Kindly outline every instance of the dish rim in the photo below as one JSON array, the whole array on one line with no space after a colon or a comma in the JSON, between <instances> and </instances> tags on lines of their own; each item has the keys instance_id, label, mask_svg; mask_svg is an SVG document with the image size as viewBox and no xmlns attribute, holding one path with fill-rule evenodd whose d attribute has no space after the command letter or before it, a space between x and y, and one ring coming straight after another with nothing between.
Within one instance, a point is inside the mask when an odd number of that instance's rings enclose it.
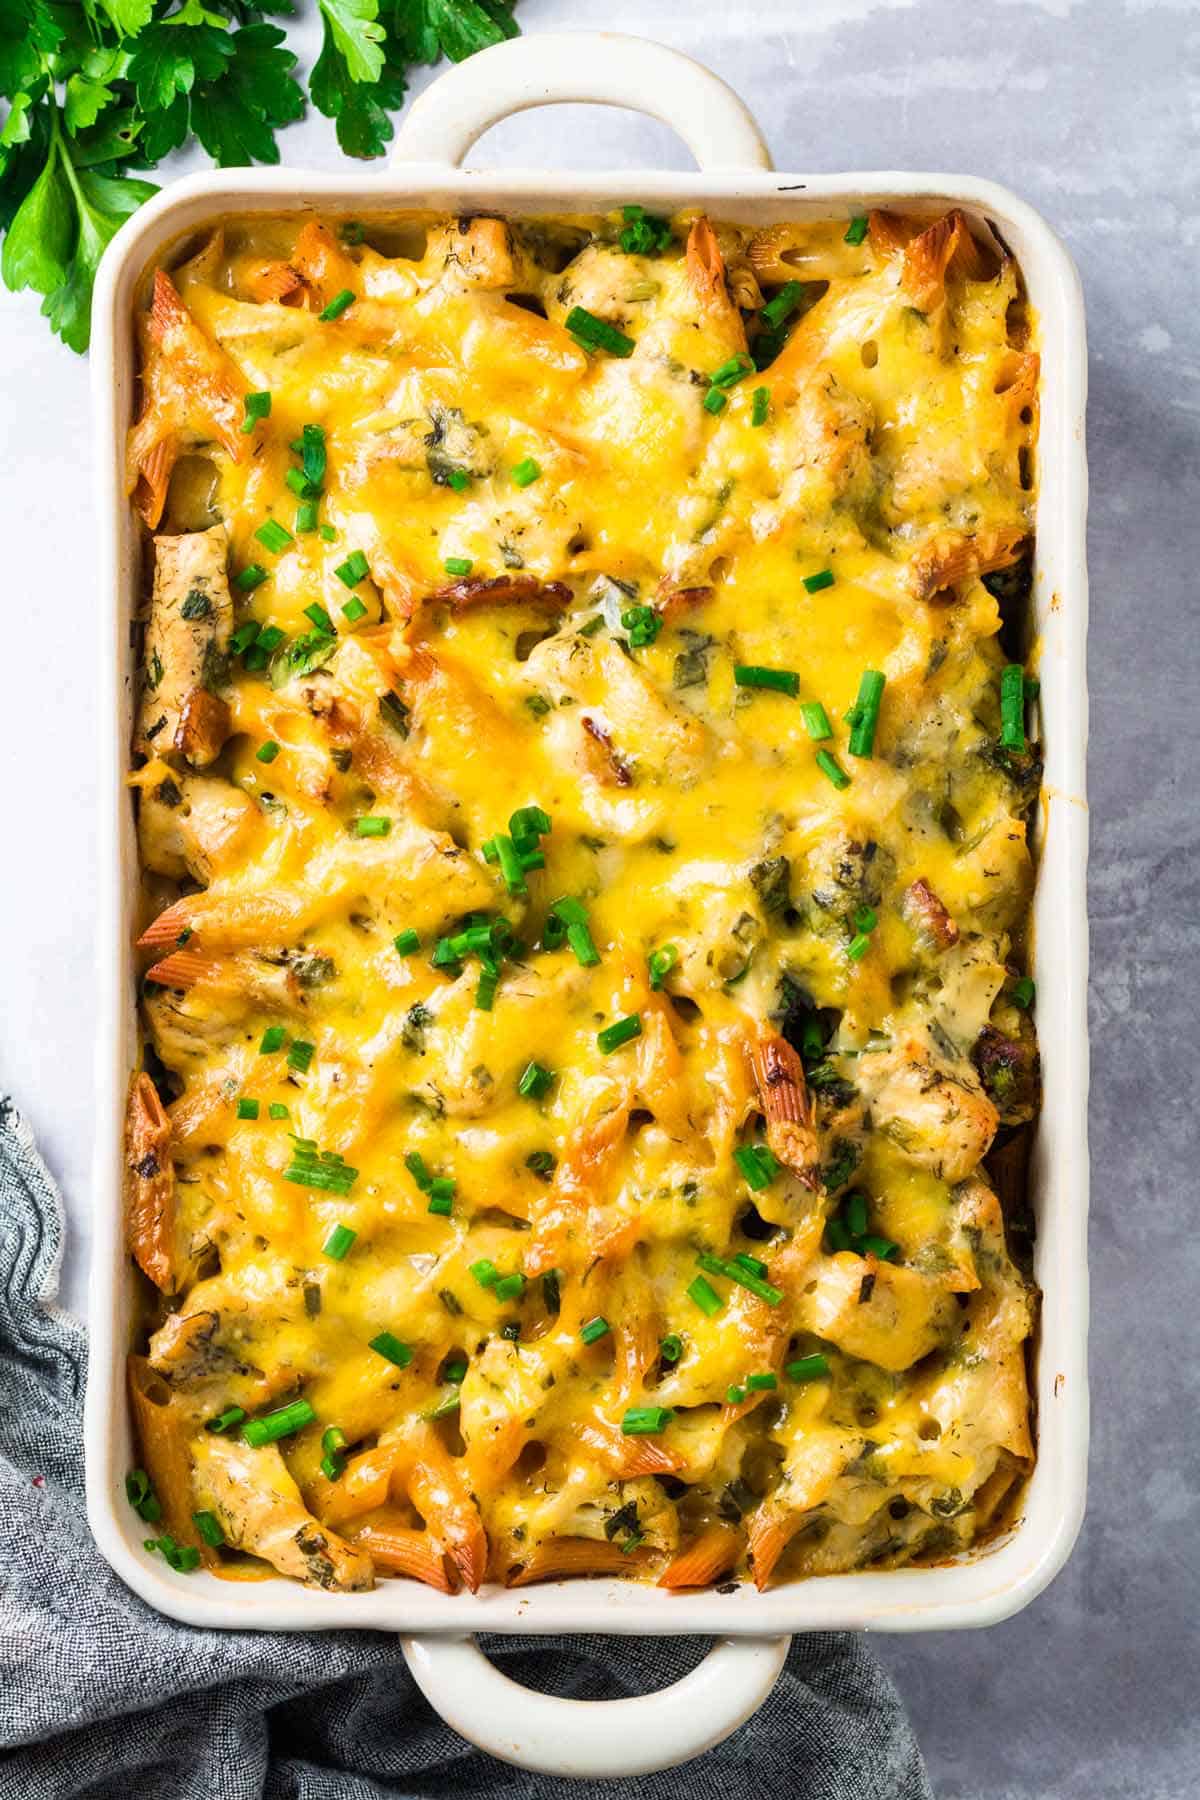
<instances>
[{"instance_id":1,"label":"dish rim","mask_svg":"<svg viewBox=\"0 0 1200 1800\"><path fill-rule=\"evenodd\" d=\"M800 176L764 170L551 172L462 170L444 164L394 164L383 178L274 169L215 171L184 179L138 211L109 246L97 283L93 311L93 396L103 604L100 610L99 679L106 697L100 728L100 981L96 1049L95 1231L89 1297L92 1344L85 1414L88 1517L100 1551L129 1587L156 1609L188 1624L232 1629L392 1629L414 1634L584 1632L751 1637L818 1629L933 1630L994 1624L1028 1604L1063 1567L1083 1521L1088 1440L1086 1218L1087 1211L1086 622L1085 323L1078 276L1064 246L1037 212L1002 186L975 178L914 171ZM121 1162L123 1105L134 1052L129 906L136 878L131 811L124 805L131 684L126 624L136 592L137 536L123 486L123 443L133 390L132 296L150 260L213 217L259 212L509 211L520 215L605 210L634 200L662 211L698 205L718 216L755 222L889 205L930 214L955 204L995 226L1017 256L1041 327L1043 402L1033 614L1040 637L1046 765L1040 815L1033 968L1038 985L1045 1096L1029 1174L1039 1221L1034 1273L1043 1294L1037 1353L1038 1458L1019 1521L1001 1539L946 1565L813 1577L770 1589L669 1595L641 1584L591 1579L449 1597L401 1580L386 1582L369 1594L329 1595L283 1581L237 1584L173 1572L143 1553L137 1519L122 1498L130 1433L124 1398L124 1360L132 1279L123 1244Z\"/></svg>"}]
</instances>

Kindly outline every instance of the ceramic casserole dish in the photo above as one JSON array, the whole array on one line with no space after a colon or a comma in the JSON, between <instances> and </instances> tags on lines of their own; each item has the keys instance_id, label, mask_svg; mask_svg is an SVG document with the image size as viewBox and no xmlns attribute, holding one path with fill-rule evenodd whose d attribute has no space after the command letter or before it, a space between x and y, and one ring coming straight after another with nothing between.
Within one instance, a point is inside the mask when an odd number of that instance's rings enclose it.
<instances>
[{"instance_id":1,"label":"ceramic casserole dish","mask_svg":"<svg viewBox=\"0 0 1200 1800\"><path fill-rule=\"evenodd\" d=\"M905 172L810 176L777 174L750 114L721 80L677 52L635 38L568 34L507 42L449 71L409 109L387 175L256 169L215 171L181 181L137 212L109 247L95 291L93 368L100 541L101 810L99 1112L86 1451L90 1524L103 1554L134 1592L167 1615L195 1626L308 1631L346 1627L396 1631L421 1689L455 1729L495 1755L525 1767L596 1779L673 1766L721 1740L764 1701L780 1672L790 1634L820 1629L930 1630L994 1624L1030 1602L1065 1562L1083 1517L1087 1452L1086 815L1085 333L1079 279L1064 247L1037 213L1006 189L977 179ZM1043 1104L1029 1176L1038 1229L1034 1275L1044 1297L1033 1373L1039 1456L1015 1524L983 1547L939 1566L834 1575L757 1591L676 1593L614 1580L565 1581L540 1588L446 1595L410 1582L388 1581L367 1594L336 1595L287 1583L247 1584L176 1572L142 1554L140 1522L123 1501L123 1475L133 1459L123 1373L135 1295L122 1231L122 1124L128 1071L136 1062L133 920L138 880L133 814L124 780L135 682L128 624L138 604L140 545L123 483L124 439L135 405L134 293L146 266L224 214L340 212L359 218L402 208L519 215L596 212L635 202L668 214L689 206L747 225L842 215L885 206L932 218L955 206L1003 240L1017 260L1041 328L1042 378L1037 555L1030 633L1040 645L1045 781L1037 822L1033 948L1043 1065ZM582 174L464 170L460 162L483 131L509 113L549 103L585 101L635 108L671 124L696 156L697 171ZM498 1673L474 1644L473 1633L701 1634L720 1640L692 1674L663 1693L615 1702L576 1702L529 1693Z\"/></svg>"}]
</instances>

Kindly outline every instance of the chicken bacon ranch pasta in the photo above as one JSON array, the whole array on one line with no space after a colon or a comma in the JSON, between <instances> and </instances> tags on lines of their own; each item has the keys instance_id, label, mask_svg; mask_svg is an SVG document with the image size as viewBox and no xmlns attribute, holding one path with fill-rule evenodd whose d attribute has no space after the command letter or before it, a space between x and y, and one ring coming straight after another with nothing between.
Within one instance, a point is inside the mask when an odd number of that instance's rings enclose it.
<instances>
[{"instance_id":1,"label":"chicken bacon ranch pasta","mask_svg":"<svg viewBox=\"0 0 1200 1800\"><path fill-rule=\"evenodd\" d=\"M1040 785L1029 678L1015 656L1030 565L1039 362L1015 264L954 212L932 222L886 214L752 230L629 208L614 216L508 222L493 217L234 221L149 281L140 315L142 394L128 449L131 498L150 536L132 776L144 878L143 1066L131 1082L127 1130L129 1247L151 1286L130 1380L141 1454L128 1493L173 1567L281 1574L338 1590L409 1576L441 1588L616 1573L679 1588L941 1559L996 1529L1032 1462L1025 1356L1034 1297L1012 1248L1038 1076L1024 938L1032 877L1025 822Z\"/></svg>"}]
</instances>

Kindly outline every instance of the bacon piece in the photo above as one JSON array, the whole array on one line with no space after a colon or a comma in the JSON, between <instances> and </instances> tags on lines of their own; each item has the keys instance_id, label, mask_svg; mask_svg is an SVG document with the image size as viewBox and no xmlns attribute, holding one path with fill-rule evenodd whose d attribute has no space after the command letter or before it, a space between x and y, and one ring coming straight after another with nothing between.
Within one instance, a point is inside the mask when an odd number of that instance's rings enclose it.
<instances>
[{"instance_id":1,"label":"bacon piece","mask_svg":"<svg viewBox=\"0 0 1200 1800\"><path fill-rule=\"evenodd\" d=\"M665 578L659 589L660 596L657 610L664 623L672 623L681 615L706 604L713 598L714 588L710 585L701 585L684 588L673 588Z\"/></svg>"},{"instance_id":2,"label":"bacon piece","mask_svg":"<svg viewBox=\"0 0 1200 1800\"><path fill-rule=\"evenodd\" d=\"M202 688L195 688L187 695L182 706L173 746L194 767L205 767L218 756L231 731L231 710L224 700Z\"/></svg>"},{"instance_id":3,"label":"bacon piece","mask_svg":"<svg viewBox=\"0 0 1200 1800\"><path fill-rule=\"evenodd\" d=\"M819 1190L821 1156L813 1121L811 1104L800 1056L782 1036L775 1034L758 1040L751 1050L751 1061L761 1106L767 1122L767 1142L773 1153L813 1191Z\"/></svg>"},{"instance_id":4,"label":"bacon piece","mask_svg":"<svg viewBox=\"0 0 1200 1800\"><path fill-rule=\"evenodd\" d=\"M911 884L905 893L905 910L941 950L951 947L958 941L959 934L957 926L936 894L922 877Z\"/></svg>"}]
</instances>

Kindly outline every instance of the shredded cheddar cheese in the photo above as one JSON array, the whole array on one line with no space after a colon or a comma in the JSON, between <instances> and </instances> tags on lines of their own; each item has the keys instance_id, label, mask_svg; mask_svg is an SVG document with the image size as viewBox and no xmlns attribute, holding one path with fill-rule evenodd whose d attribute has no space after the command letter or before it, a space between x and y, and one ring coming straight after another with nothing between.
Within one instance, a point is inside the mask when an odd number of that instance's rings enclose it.
<instances>
[{"instance_id":1,"label":"shredded cheddar cheese","mask_svg":"<svg viewBox=\"0 0 1200 1800\"><path fill-rule=\"evenodd\" d=\"M182 267L155 270L141 330L144 404L129 437L129 491L153 539L133 774L146 896L144 1029L153 1054L130 1088L129 1243L157 1299L131 1362L132 1402L167 1531L220 1573L259 1563L321 1586L359 1589L388 1574L449 1586L620 1572L682 1588L742 1574L767 1580L948 1555L992 1530L1032 1462L1024 1361L1034 1299L1005 1242L1037 1094L1037 1057L1022 968L1032 874L1025 822L1041 776L1015 646L1031 551L1038 367L1016 267L953 214L933 223L875 213L865 234L840 220L750 230L687 217L621 239L622 219L403 218L341 235L335 221L232 220Z\"/></svg>"}]
</instances>

